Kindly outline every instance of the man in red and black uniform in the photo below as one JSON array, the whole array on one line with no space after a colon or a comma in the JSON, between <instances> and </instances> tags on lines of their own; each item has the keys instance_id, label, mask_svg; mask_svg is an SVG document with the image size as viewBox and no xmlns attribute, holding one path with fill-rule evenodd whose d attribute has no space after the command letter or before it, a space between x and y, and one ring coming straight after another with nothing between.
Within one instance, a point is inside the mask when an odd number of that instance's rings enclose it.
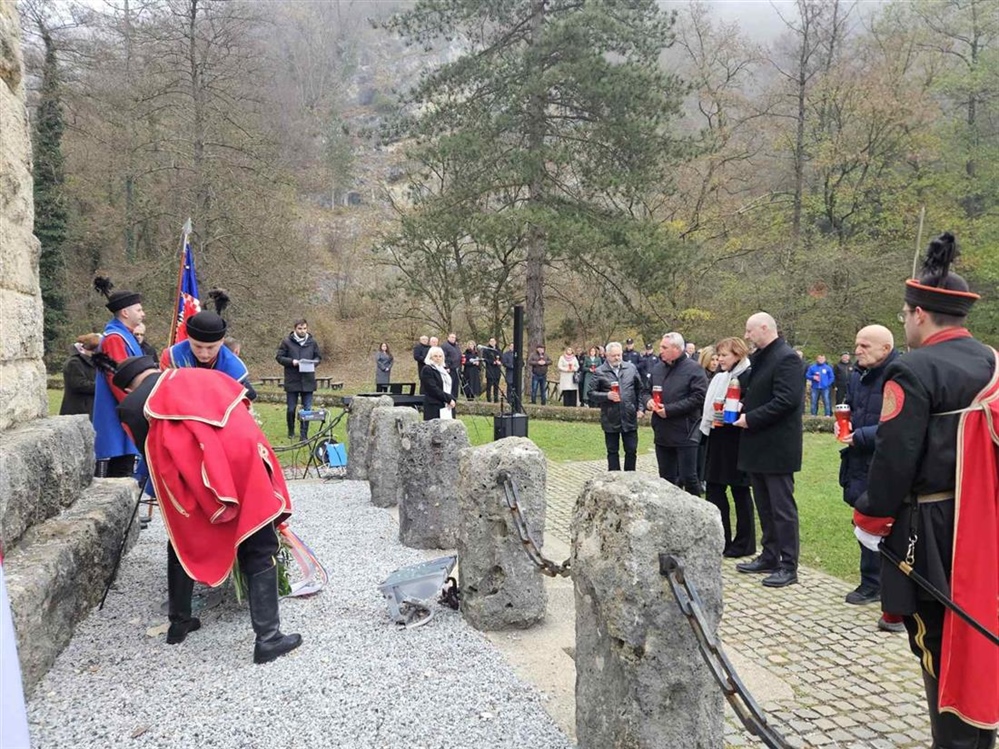
<instances>
[{"instance_id":1,"label":"man in red and black uniform","mask_svg":"<svg viewBox=\"0 0 999 749\"><path fill-rule=\"evenodd\" d=\"M221 371L197 368L182 368L159 372L151 356L127 358L113 376L115 386L129 392L118 408L118 415L145 458L170 541L168 547L169 628L166 642L177 645L201 625L190 613L194 579L214 587L227 580L236 558L246 579L252 626L256 635L254 663L266 663L300 646L301 636L282 634L279 627L277 566L275 560L279 547L275 526L291 516L291 502L280 465L268 441L250 414L243 386Z\"/></svg>"},{"instance_id":2,"label":"man in red and black uniform","mask_svg":"<svg viewBox=\"0 0 999 749\"><path fill-rule=\"evenodd\" d=\"M945 233L932 242L920 278L907 281L901 318L911 352L887 366L881 412L867 490L855 503L854 519L858 540L875 550L879 541L929 582L995 633L999 627L999 522L996 455L986 416L999 412L995 351L973 339L963 323L978 295L970 292L966 282L948 269L958 252L953 236ZM939 749L986 749L994 746L999 714L999 650L929 595L893 564L886 563L882 570L881 593L884 610L903 614L912 650L921 661L935 748Z\"/></svg>"}]
</instances>

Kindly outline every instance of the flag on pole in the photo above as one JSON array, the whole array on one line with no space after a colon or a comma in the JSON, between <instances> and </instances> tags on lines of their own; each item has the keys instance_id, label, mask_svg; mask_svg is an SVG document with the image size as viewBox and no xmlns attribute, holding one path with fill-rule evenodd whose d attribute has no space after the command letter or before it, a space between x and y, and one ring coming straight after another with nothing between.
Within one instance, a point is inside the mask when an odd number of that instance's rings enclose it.
<instances>
[{"instance_id":1,"label":"flag on pole","mask_svg":"<svg viewBox=\"0 0 999 749\"><path fill-rule=\"evenodd\" d=\"M181 262L178 284L176 314L172 327L170 346L187 339L186 326L186 320L201 310L192 250L189 239L192 229L191 222L189 218L184 227Z\"/></svg>"}]
</instances>

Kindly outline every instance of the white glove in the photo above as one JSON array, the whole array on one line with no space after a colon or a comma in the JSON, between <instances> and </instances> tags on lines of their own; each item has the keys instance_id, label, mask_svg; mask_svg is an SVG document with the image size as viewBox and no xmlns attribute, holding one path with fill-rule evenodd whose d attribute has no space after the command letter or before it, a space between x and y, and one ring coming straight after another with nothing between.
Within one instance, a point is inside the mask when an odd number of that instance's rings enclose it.
<instances>
[{"instance_id":1,"label":"white glove","mask_svg":"<svg viewBox=\"0 0 999 749\"><path fill-rule=\"evenodd\" d=\"M878 552L882 537L870 533L857 526L854 526L854 534L860 544L871 551Z\"/></svg>"}]
</instances>

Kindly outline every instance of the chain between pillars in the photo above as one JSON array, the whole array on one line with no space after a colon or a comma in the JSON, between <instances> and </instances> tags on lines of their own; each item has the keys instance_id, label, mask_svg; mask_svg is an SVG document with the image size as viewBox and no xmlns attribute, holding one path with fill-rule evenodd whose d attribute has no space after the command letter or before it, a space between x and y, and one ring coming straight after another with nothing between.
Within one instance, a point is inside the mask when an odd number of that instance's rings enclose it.
<instances>
[{"instance_id":1,"label":"chain between pillars","mask_svg":"<svg viewBox=\"0 0 999 749\"><path fill-rule=\"evenodd\" d=\"M673 555L662 553L659 558L661 575L667 578L681 611L687 618L695 635L699 649L713 676L744 727L748 732L757 737L770 749L794 749L781 734L770 726L764 714L736 673L734 668L724 653L719 642L710 632L704 616L702 603L695 588L686 580L682 561Z\"/></svg>"},{"instance_id":2,"label":"chain between pillars","mask_svg":"<svg viewBox=\"0 0 999 749\"><path fill-rule=\"evenodd\" d=\"M525 551L541 573L551 577L570 577L570 559L558 564L544 557L537 543L531 535L524 515L519 503L519 494L516 485L507 471L501 471L496 479L503 487L506 504L512 515L522 544Z\"/></svg>"}]
</instances>

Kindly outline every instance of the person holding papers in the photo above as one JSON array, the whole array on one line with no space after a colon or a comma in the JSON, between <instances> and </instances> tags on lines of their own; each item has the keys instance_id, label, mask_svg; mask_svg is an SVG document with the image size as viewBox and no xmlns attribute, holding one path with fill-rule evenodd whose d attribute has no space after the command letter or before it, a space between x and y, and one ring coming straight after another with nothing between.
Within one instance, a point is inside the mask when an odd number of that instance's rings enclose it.
<instances>
[{"instance_id":1,"label":"person holding papers","mask_svg":"<svg viewBox=\"0 0 999 749\"><path fill-rule=\"evenodd\" d=\"M304 318L295 321L293 330L281 343L277 351L276 359L284 368L284 386L287 402L287 422L289 439L295 439L295 410L300 397L302 410L310 410L316 388L315 368L322 358L318 344L315 339L308 331L308 322ZM300 424L300 439L304 442L308 437L308 422L303 420Z\"/></svg>"}]
</instances>

